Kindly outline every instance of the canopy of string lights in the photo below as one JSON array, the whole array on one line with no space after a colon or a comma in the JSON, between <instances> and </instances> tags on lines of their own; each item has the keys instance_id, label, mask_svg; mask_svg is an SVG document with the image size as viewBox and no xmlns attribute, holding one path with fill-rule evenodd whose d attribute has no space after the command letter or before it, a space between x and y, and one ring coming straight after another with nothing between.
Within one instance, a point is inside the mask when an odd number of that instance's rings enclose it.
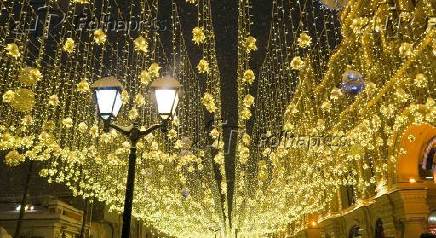
<instances>
[{"instance_id":1,"label":"canopy of string lights","mask_svg":"<svg viewBox=\"0 0 436 238\"><path fill-rule=\"evenodd\" d=\"M338 193L342 187L352 187L354 200L363 204L366 198L385 191L393 183L397 157L408 152L398 146L397 135L410 123L436 124L436 105L432 99L436 94L436 31L427 20L436 14L435 5L431 0L411 1L350 0L346 1L272 0L269 36L264 46L265 56L260 65L252 63L260 45L254 34L257 26L251 0L239 0L237 12L237 44L228 47L237 48L236 85L234 102L237 106L236 134L224 133L227 94L222 87L223 80L215 45L217 36L210 0L172 1L169 7L171 14L168 24L160 24L159 0L142 1L133 0L122 3L110 0L93 0L25 1L3 0L0 4L0 150L5 151L4 163L12 167L33 160L41 164L40 176L45 177L49 183L62 183L70 189L73 195L94 201L104 202L110 211L122 213L123 208L130 142L114 130L105 132L93 100L90 85L102 77L115 76L123 84L122 107L116 122L125 125L135 122L146 127L160 121L149 87L153 80L170 75L176 78L184 87L175 116L166 132L157 131L137 142L138 156L132 215L167 235L178 237L230 237L237 233L241 237L294 234L310 225L312 221L319 221L334 215L339 210ZM181 5L195 14L192 30L183 30L184 14L180 12ZM191 47L201 53L196 62L190 54ZM227 148L234 142L234 150Z\"/></svg>"}]
</instances>

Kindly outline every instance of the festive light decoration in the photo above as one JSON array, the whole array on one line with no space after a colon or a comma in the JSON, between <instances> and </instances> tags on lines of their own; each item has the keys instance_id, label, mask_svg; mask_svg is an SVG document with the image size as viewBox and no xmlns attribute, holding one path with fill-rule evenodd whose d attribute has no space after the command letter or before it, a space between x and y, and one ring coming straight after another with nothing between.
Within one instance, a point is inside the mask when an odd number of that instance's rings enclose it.
<instances>
[{"instance_id":1,"label":"festive light decoration","mask_svg":"<svg viewBox=\"0 0 436 238\"><path fill-rule=\"evenodd\" d=\"M134 40L135 50L141 51L145 53L148 52L148 44L145 38L141 36L138 37Z\"/></svg>"},{"instance_id":2,"label":"festive light decoration","mask_svg":"<svg viewBox=\"0 0 436 238\"><path fill-rule=\"evenodd\" d=\"M75 41L71 38L67 38L65 41L63 48L64 50L65 51L70 54L74 51L76 46L75 45Z\"/></svg>"},{"instance_id":3,"label":"festive light decoration","mask_svg":"<svg viewBox=\"0 0 436 238\"><path fill-rule=\"evenodd\" d=\"M247 71L246 69L243 75L243 82L246 83L250 84L250 85L254 82L255 78L255 74L254 73L251 69L247 69Z\"/></svg>"},{"instance_id":4,"label":"festive light decoration","mask_svg":"<svg viewBox=\"0 0 436 238\"><path fill-rule=\"evenodd\" d=\"M202 59L201 59L198 64L197 67L199 73L204 74L208 74L210 72L209 68L209 64L206 60Z\"/></svg>"},{"instance_id":5,"label":"festive light decoration","mask_svg":"<svg viewBox=\"0 0 436 238\"><path fill-rule=\"evenodd\" d=\"M302 60L300 56L295 56L290 63L291 68L295 70L299 70L303 69L304 65L304 61Z\"/></svg>"},{"instance_id":6,"label":"festive light decoration","mask_svg":"<svg viewBox=\"0 0 436 238\"><path fill-rule=\"evenodd\" d=\"M38 81L42 79L42 75L38 69L36 68L28 67L24 67L20 72L18 76L18 80L22 83L28 86L32 86L33 85Z\"/></svg>"},{"instance_id":7,"label":"festive light decoration","mask_svg":"<svg viewBox=\"0 0 436 238\"><path fill-rule=\"evenodd\" d=\"M342 90L345 92L353 94L357 94L358 93L364 89L365 85L362 74L358 72L351 70L347 70L342 76Z\"/></svg>"},{"instance_id":8,"label":"festive light decoration","mask_svg":"<svg viewBox=\"0 0 436 238\"><path fill-rule=\"evenodd\" d=\"M298 39L297 39L299 47L304 48L305 48L311 45L311 38L307 33L303 32L304 33L301 33Z\"/></svg>"},{"instance_id":9,"label":"festive light decoration","mask_svg":"<svg viewBox=\"0 0 436 238\"><path fill-rule=\"evenodd\" d=\"M123 106L117 120L119 124L127 124L134 120L147 126L159 120L149 92L150 82L164 74L173 74L185 88L178 108L177 117L171 125L169 138L162 133L156 133L138 142L137 184L142 184L135 189L133 215L149 226L153 227L168 235L183 237L211 237L224 226L219 190L214 181L213 161L216 153L209 146L209 131L205 131L205 117L202 105L202 97L207 92L215 104L215 115L220 118L219 74L215 56L213 33L210 16L210 2L198 1L199 26L208 32L202 45L203 57L209 64L209 73L203 76L202 85L188 58L176 5L172 4L172 54L179 57L169 60L163 50L158 33L151 28L157 17L157 2L134 1L127 9L129 16L137 16L145 28L123 33L104 26L104 19L108 19L113 14L111 2L105 0L99 8L89 1L70 1L63 4L47 2L49 9L59 9L65 12L65 21L55 29L48 18L33 34L15 34L10 26L18 23L25 30L37 16L29 1L19 2L20 8L15 7L16 1L7 0L0 3L1 7L11 14L15 11L30 16L17 22L7 18L1 18L1 24L6 27L0 30L0 70L3 76L0 82L1 99L0 106L0 150L8 151L4 161L7 165L16 166L28 160L38 161L42 167L40 174L50 182L63 183L69 188L74 196L80 196L86 199L104 201L110 211L122 212L129 143L114 131L104 133L92 100L89 85L100 78L114 75L121 80L125 88L122 94ZM75 24L84 15L97 19L97 29L82 29L92 26ZM218 142L214 146L223 146Z\"/></svg>"},{"instance_id":10,"label":"festive light decoration","mask_svg":"<svg viewBox=\"0 0 436 238\"><path fill-rule=\"evenodd\" d=\"M94 31L94 40L96 44L100 45L105 43L107 38L106 34L105 33L102 29L98 29Z\"/></svg>"},{"instance_id":11,"label":"festive light decoration","mask_svg":"<svg viewBox=\"0 0 436 238\"><path fill-rule=\"evenodd\" d=\"M7 44L5 48L7 52L7 56L8 55L16 59L20 57L21 54L18 45L14 43L9 43L11 44Z\"/></svg>"},{"instance_id":12,"label":"festive light decoration","mask_svg":"<svg viewBox=\"0 0 436 238\"><path fill-rule=\"evenodd\" d=\"M159 120L149 90L151 81L167 74L177 77L184 88L177 114L167 133L155 133L138 142L138 159L136 184L143 185L135 190L133 214L144 222L168 235L180 237L231 237L238 232L238 237L291 236L306 228L316 226L325 219L335 216L344 208L339 196L349 189L358 208L366 199L386 193L395 183L396 162L408 152L398 145L403 132L411 123L436 125L436 104L433 98L436 94L435 29L425 30L427 18L436 14L431 1L425 0L415 5L402 0L395 7L390 2L353 0L345 1L273 0L272 24L266 58L260 69L250 68L252 53L257 50L256 39L251 33L250 0L239 0L238 37L238 136L236 148L235 184L233 197L227 196L231 188L226 179L226 160L221 127L216 122L205 131L206 120L221 120L221 102L220 75L216 58L210 0L187 0L197 11L198 16L192 31L192 40L201 51L201 60L193 65L189 60L182 32L176 3L172 3L171 49L163 49L159 34L151 27L157 19L157 1L134 1L125 9L129 16L137 16L144 26L128 32L107 28L104 21L114 15L112 1L102 1L100 7L87 0L75 0L60 4L55 1L48 2L49 7L65 11L65 21L54 29L47 17L35 33L16 34L15 29L26 29L37 15L30 3L5 0L0 5L9 15L26 16L19 19L1 18L0 41L0 90L2 97L0 104L0 150L7 151L4 161L8 166L16 166L29 160L38 161L42 167L40 174L50 182L65 184L75 196L104 202L110 211L122 212L129 143L115 131L103 132L88 86L102 77L117 76L125 87L121 95L123 104L117 120L121 125L136 121L146 126ZM79 29L77 23L84 14L98 20L95 29ZM281 139L282 131L297 136L296 140ZM418 134L406 138L412 142Z\"/></svg>"},{"instance_id":13,"label":"festive light decoration","mask_svg":"<svg viewBox=\"0 0 436 238\"><path fill-rule=\"evenodd\" d=\"M273 1L273 21L267 57L257 78L258 82L254 121L249 144L247 133L242 132L237 147L238 163L236 167L236 194L232 216L234 232L239 236L253 237L257 236L292 237L302 230L313 226L314 219L320 222L330 217L336 217L344 208L340 194L351 188L356 208L363 205L365 200L389 190L395 183L396 161L408 152L398 146L402 132L412 123L436 125L434 101L431 97L435 94L435 69L432 42L436 31L426 31L422 26L427 16L434 14L435 10L429 2L406 10L415 19L421 19L419 23L395 18L391 13L393 5L380 5L380 1L371 1L367 4L356 0L344 4L341 13L341 38L336 29L338 23L335 19L336 12L316 8L317 4L311 1ZM293 14L299 15L299 5L305 5L302 23L295 28L308 27L313 42L304 50L297 32L292 26ZM240 1L239 31L241 44L250 30L250 2ZM293 68L288 64L297 56L304 60L304 66L297 71L286 71ZM240 49L239 71L242 75L250 58ZM351 94L342 92L343 79L358 87ZM294 144L292 140L280 137L280 130L301 137ZM321 1L333 9L347 1ZM333 140L329 144L313 143L313 138L329 138ZM241 80L238 90L241 102L247 90ZM325 20L324 24L312 26L310 16ZM391 27L397 21L401 21L399 28ZM340 40L341 42L331 56L331 51ZM408 6L405 1L400 1L399 6ZM240 112L245 107L240 103ZM246 126L242 119L240 126Z\"/></svg>"},{"instance_id":14,"label":"festive light decoration","mask_svg":"<svg viewBox=\"0 0 436 238\"><path fill-rule=\"evenodd\" d=\"M202 27L195 27L192 31L193 36L192 39L193 42L198 45L204 43L205 37L204 31Z\"/></svg>"}]
</instances>

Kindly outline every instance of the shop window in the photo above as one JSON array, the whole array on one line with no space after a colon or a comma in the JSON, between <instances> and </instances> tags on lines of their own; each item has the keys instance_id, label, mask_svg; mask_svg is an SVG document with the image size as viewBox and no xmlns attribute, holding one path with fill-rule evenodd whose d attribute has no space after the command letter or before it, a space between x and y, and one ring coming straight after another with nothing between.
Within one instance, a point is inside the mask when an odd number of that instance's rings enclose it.
<instances>
[{"instance_id":1,"label":"shop window","mask_svg":"<svg viewBox=\"0 0 436 238\"><path fill-rule=\"evenodd\" d=\"M422 160L420 161L419 168L419 173L420 177L425 179L434 180L434 171L436 172L435 164L436 162L436 137L433 137L428 143L424 150Z\"/></svg>"}]
</instances>

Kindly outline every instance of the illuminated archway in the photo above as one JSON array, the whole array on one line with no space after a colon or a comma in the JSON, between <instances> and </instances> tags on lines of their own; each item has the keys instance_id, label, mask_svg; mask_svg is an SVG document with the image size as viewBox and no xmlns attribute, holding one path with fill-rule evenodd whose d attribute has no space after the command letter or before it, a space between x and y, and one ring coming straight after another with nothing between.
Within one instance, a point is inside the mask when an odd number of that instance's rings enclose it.
<instances>
[{"instance_id":1,"label":"illuminated archway","mask_svg":"<svg viewBox=\"0 0 436 238\"><path fill-rule=\"evenodd\" d=\"M398 155L397 166L397 182L415 181L416 179L420 178L419 171L419 164L421 164L424 157L424 152L428 146L428 144L436 135L436 127L428 124L412 124L404 130L398 145L400 152Z\"/></svg>"}]
</instances>

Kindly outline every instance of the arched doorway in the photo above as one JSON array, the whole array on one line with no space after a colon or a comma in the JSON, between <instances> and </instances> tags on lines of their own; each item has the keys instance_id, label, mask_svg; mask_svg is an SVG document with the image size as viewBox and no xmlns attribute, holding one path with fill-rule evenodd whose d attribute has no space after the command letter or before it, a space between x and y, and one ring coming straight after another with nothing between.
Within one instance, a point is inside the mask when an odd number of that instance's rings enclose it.
<instances>
[{"instance_id":1,"label":"arched doorway","mask_svg":"<svg viewBox=\"0 0 436 238\"><path fill-rule=\"evenodd\" d=\"M435 135L427 144L427 145L424 150L423 155L423 156L419 165L419 174L421 178L434 180L434 175L436 171L435 162L436 164L436 137Z\"/></svg>"},{"instance_id":2,"label":"arched doorway","mask_svg":"<svg viewBox=\"0 0 436 238\"><path fill-rule=\"evenodd\" d=\"M429 148L431 142L436 136L436 127L428 124L412 124L404 130L401 136L401 140L397 148L401 148L406 153L399 155L397 162L397 182L408 182L410 178L417 179L422 178L421 173L424 175L430 172L420 171L423 167L424 157L426 156L426 162L424 167L432 166L427 162L429 155L425 155L425 151Z\"/></svg>"},{"instance_id":3,"label":"arched doorway","mask_svg":"<svg viewBox=\"0 0 436 238\"><path fill-rule=\"evenodd\" d=\"M375 228L375 238L382 238L386 237L384 235L384 229L382 220L379 217L376 221Z\"/></svg>"}]
</instances>

